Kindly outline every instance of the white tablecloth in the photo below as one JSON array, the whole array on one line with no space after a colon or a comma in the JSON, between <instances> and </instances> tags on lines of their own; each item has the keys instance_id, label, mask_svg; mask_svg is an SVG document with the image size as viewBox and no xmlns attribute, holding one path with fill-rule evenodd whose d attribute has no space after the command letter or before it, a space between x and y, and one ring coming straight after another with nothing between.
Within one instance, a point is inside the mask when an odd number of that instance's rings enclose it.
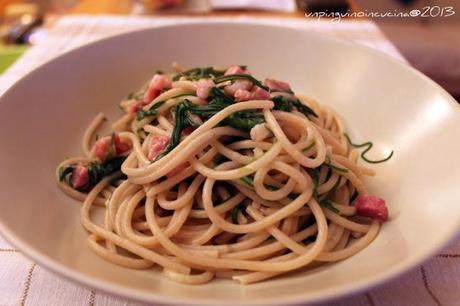
<instances>
[{"instance_id":1,"label":"white tablecloth","mask_svg":"<svg viewBox=\"0 0 460 306\"><path fill-rule=\"evenodd\" d=\"M20 251L14 249L0 237L0 306L15 305L53 306L92 305L100 306L109 305L144 305L87 289L59 277L32 262L22 255ZM460 305L460 241L421 266L395 280L364 293L322 305L351 305L355 306L414 305L426 306L437 305L451 306ZM0 79L0 95L17 80L37 66L64 52L86 43L119 33L166 24L203 20L203 18L152 18L101 16L71 16L60 19L48 34L48 38L24 54ZM225 19L235 22L247 22L277 24L289 27L302 28L327 35L349 39L382 51L404 62L405 60L374 24L368 21L344 21L337 23L326 21L280 18L269 18L234 17ZM224 19L208 17L208 19Z\"/></svg>"}]
</instances>

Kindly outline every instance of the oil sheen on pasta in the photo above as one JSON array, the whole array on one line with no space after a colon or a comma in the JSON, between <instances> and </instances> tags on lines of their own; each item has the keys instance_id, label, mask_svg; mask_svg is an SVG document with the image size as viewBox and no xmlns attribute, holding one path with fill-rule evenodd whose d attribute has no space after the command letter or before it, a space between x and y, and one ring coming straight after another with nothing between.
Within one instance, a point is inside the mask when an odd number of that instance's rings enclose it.
<instances>
[{"instance_id":1,"label":"oil sheen on pasta","mask_svg":"<svg viewBox=\"0 0 460 306\"><path fill-rule=\"evenodd\" d=\"M245 66L232 66L226 69L209 67L184 70L173 64L174 73L166 74L159 72L137 92L131 94L119 104L123 114L111 127L113 133L98 137L98 129L105 120L103 113L97 115L83 135L82 156L66 159L57 168L58 185L68 195L82 202L81 221L88 234L88 245L97 255L117 265L134 269L146 269L157 266L165 276L175 281L188 284L204 284L215 278L233 279L242 284L258 282L294 270L317 266L322 263L342 260L355 254L370 244L378 234L382 223L388 220L388 212L384 199L368 194L362 177L374 175L374 171L361 165L359 147L372 147L372 142L357 146L351 142L336 112L328 107L321 107L313 98L295 95L288 83L274 79L257 80ZM91 210L104 211L103 223L91 220ZM393 151L387 158L371 162L384 162L392 156Z\"/></svg>"}]
</instances>

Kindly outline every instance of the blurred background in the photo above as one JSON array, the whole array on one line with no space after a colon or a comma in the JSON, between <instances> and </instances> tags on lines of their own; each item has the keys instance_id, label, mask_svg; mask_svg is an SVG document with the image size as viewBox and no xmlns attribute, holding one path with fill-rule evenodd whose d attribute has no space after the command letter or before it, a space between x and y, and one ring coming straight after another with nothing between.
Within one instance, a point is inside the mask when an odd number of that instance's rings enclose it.
<instances>
[{"instance_id":1,"label":"blurred background","mask_svg":"<svg viewBox=\"0 0 460 306\"><path fill-rule=\"evenodd\" d=\"M331 22L338 22L335 14L342 13L343 19L372 20L407 60L410 64L436 81L458 99L460 95L460 1L456 0L37 0L33 1L17 0L0 0L0 74L4 71L31 46L38 44L47 37L47 32L59 18L72 14L96 15L100 14L119 15L166 16L229 16L247 15L252 16L297 18L307 20L317 17L322 13L327 15L320 19L331 19ZM408 18L394 17L379 18L365 15L369 13L413 13L414 9L421 15Z\"/></svg>"}]
</instances>

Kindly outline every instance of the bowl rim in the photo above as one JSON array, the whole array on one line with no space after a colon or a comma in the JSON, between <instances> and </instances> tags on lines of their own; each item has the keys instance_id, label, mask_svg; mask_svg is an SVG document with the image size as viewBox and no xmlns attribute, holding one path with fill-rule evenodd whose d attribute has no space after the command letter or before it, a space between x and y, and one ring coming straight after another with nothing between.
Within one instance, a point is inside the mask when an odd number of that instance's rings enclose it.
<instances>
[{"instance_id":1,"label":"bowl rim","mask_svg":"<svg viewBox=\"0 0 460 306\"><path fill-rule=\"evenodd\" d=\"M413 67L383 52L370 47L356 43L349 39L333 37L314 32L308 29L295 28L280 24L270 24L259 21L239 20L233 21L213 19L197 21L189 20L176 24L167 24L150 27L113 35L93 41L64 52L40 64L23 76L7 89L0 97L0 105L19 86L47 66L88 48L92 48L96 45L102 45L109 41L120 39L124 37L172 28L212 26L232 27L237 26L246 26L277 29L284 29L310 35L316 39L339 45L346 45L380 57L384 61L390 61L420 78L441 95L460 118L460 106L450 94L438 84L424 74ZM0 233L4 239L28 258L55 274L89 289L93 288L108 294L142 302L151 302L169 305L200 305L207 306L215 305L216 300L205 298L191 300L186 297L181 297L162 294L161 292L146 292L138 289L130 288L103 280L93 279L88 275L56 261L47 255L30 246L8 228L0 219ZM318 293L297 294L289 297L284 297L267 300L258 298L249 300L239 300L237 305L288 305L325 302L360 293L392 280L416 268L432 257L439 251L456 240L460 237L460 218L458 218L457 225L448 230L449 234L439 239L438 243L430 247L423 253L414 254L410 260L402 261L384 272L371 277L336 287L328 288ZM236 305L230 301L219 301L219 305Z\"/></svg>"}]
</instances>

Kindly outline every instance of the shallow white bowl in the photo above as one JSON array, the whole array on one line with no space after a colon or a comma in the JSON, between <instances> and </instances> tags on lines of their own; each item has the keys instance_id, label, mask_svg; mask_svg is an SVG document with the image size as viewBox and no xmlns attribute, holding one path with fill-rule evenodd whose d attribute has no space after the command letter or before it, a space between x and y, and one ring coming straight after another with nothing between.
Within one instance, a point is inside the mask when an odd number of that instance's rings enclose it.
<instances>
[{"instance_id":1,"label":"shallow white bowl","mask_svg":"<svg viewBox=\"0 0 460 306\"><path fill-rule=\"evenodd\" d=\"M351 43L327 39L304 31L269 26L217 23L165 27L137 32L100 41L66 54L33 71L10 89L0 100L0 231L13 244L38 263L65 277L105 291L145 301L175 304L182 303L198 305L231 305L238 304L277 305L325 300L367 288L389 279L415 266L432 255L454 237L460 227L460 141L460 109L454 99L433 82L413 69L377 52ZM113 119L120 115L117 103L130 92L136 89L158 69L168 70L172 61L177 61L186 67L213 65L246 64L260 78L268 76L290 81L296 91L310 94L324 104L331 105L342 114L348 128L356 141L373 140L375 157L385 156L392 149L396 152L389 162L375 166L378 176L368 181L370 191L387 199L392 219L384 225L380 235L367 249L344 261L308 272L296 273L250 286L241 286L234 282L219 280L203 286L186 286L169 281L156 271L139 271L122 268L106 262L90 252L86 244L86 233L80 224L80 204L66 197L55 185L54 168L65 156L79 155L82 135L86 125L98 111L104 111Z\"/></svg>"}]
</instances>

